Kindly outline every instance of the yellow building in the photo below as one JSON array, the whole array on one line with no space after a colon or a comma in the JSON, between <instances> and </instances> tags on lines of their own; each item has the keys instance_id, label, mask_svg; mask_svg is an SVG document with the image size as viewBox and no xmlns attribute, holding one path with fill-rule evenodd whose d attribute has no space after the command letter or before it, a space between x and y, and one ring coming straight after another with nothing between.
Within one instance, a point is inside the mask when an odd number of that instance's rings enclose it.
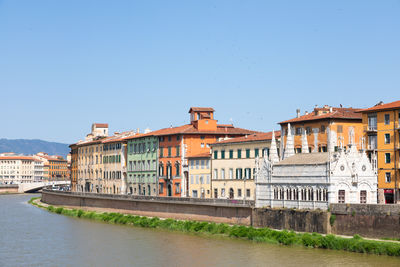
<instances>
[{"instance_id":1,"label":"yellow building","mask_svg":"<svg viewBox=\"0 0 400 267\"><path fill-rule=\"evenodd\" d=\"M211 157L210 153L205 153L201 154L195 155L188 157L189 171L189 196L195 198L211 198L211 174L210 169L211 161Z\"/></svg>"},{"instance_id":2,"label":"yellow building","mask_svg":"<svg viewBox=\"0 0 400 267\"><path fill-rule=\"evenodd\" d=\"M256 166L256 158L261 157L266 153L269 157L273 154L278 160L278 153L276 147L276 142L272 142L275 148L270 151L273 132L267 133L259 133L220 141L211 145L212 150L211 171L211 183L213 198L226 199L255 200L255 182L254 182ZM279 141L280 135L279 131L274 134Z\"/></svg>"},{"instance_id":3,"label":"yellow building","mask_svg":"<svg viewBox=\"0 0 400 267\"><path fill-rule=\"evenodd\" d=\"M375 155L377 156L378 178L378 203L398 203L400 198L399 186L400 172L399 174L400 164L399 158L400 146L399 140L400 122L400 101L397 101L385 104L381 102L374 106L373 107L361 110L364 129L364 135L366 144L366 148L371 159Z\"/></svg>"},{"instance_id":4,"label":"yellow building","mask_svg":"<svg viewBox=\"0 0 400 267\"><path fill-rule=\"evenodd\" d=\"M290 124L294 138L294 145L295 153L301 153L302 145L303 144L302 135L306 134L309 152L327 152L329 147L332 153L342 144L345 146L350 143L350 132L354 133L354 140L358 148L361 149L361 139L363 135L363 128L361 114L356 112L360 109L331 107L326 105L320 108L316 107L311 113L306 111L304 115L300 115L300 110L297 110L297 117L279 123L284 137L281 146L282 152L286 142L288 124ZM328 136L328 131L330 132Z\"/></svg>"}]
</instances>

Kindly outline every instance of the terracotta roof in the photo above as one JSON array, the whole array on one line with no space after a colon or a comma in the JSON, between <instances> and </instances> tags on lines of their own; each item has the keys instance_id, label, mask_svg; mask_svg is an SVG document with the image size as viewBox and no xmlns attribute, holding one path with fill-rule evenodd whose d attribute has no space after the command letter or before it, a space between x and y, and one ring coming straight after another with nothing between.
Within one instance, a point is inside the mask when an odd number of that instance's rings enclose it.
<instances>
[{"instance_id":1,"label":"terracotta roof","mask_svg":"<svg viewBox=\"0 0 400 267\"><path fill-rule=\"evenodd\" d=\"M315 108L314 111L302 116L288 120L280 122L279 124L284 124L298 122L299 122L328 119L343 119L360 120L362 119L362 115L357 112L361 109L347 108L340 108L332 107L332 112L329 112L329 108ZM326 112L328 113L323 113L319 115L315 115L315 111L319 112L318 111Z\"/></svg>"},{"instance_id":2,"label":"terracotta roof","mask_svg":"<svg viewBox=\"0 0 400 267\"><path fill-rule=\"evenodd\" d=\"M272 132L268 132L266 133L257 133L245 136L234 138L229 139L216 142L211 145L214 145L222 144L237 143L252 142L259 141L263 141L272 140ZM280 131L275 131L275 139L281 138L280 137Z\"/></svg>"},{"instance_id":3,"label":"terracotta roof","mask_svg":"<svg viewBox=\"0 0 400 267\"><path fill-rule=\"evenodd\" d=\"M207 158L211 157L211 153L209 152L205 152L207 153L202 153L188 156L188 158Z\"/></svg>"},{"instance_id":4,"label":"terracotta roof","mask_svg":"<svg viewBox=\"0 0 400 267\"><path fill-rule=\"evenodd\" d=\"M102 139L102 143L109 143L123 141L127 139L127 138L135 135L136 134L132 131L127 131L108 137L107 137L104 139Z\"/></svg>"},{"instance_id":5,"label":"terracotta roof","mask_svg":"<svg viewBox=\"0 0 400 267\"><path fill-rule=\"evenodd\" d=\"M191 107L188 113L191 113L191 111L200 112L214 112L214 109L209 107Z\"/></svg>"},{"instance_id":6,"label":"terracotta roof","mask_svg":"<svg viewBox=\"0 0 400 267\"><path fill-rule=\"evenodd\" d=\"M275 164L276 166L283 165L309 165L324 164L328 162L329 160L329 153L327 152L323 152L319 153L299 153L285 159Z\"/></svg>"},{"instance_id":7,"label":"terracotta roof","mask_svg":"<svg viewBox=\"0 0 400 267\"><path fill-rule=\"evenodd\" d=\"M151 132L152 135L157 136L169 135L180 134L219 134L240 135L251 134L258 133L255 131L248 130L246 129L238 128L231 126L222 126L218 125L216 131L200 131L197 129L191 124L185 124L187 125L177 126L179 127L166 128L158 130Z\"/></svg>"},{"instance_id":8,"label":"terracotta roof","mask_svg":"<svg viewBox=\"0 0 400 267\"><path fill-rule=\"evenodd\" d=\"M108 123L95 123L94 126L95 124L96 128L108 128L108 126L109 128Z\"/></svg>"},{"instance_id":9,"label":"terracotta roof","mask_svg":"<svg viewBox=\"0 0 400 267\"><path fill-rule=\"evenodd\" d=\"M383 104L385 103L381 102L372 107L366 109L362 109L357 112L371 112L383 110L398 109L400 108L400 101L396 101L394 102Z\"/></svg>"},{"instance_id":10,"label":"terracotta roof","mask_svg":"<svg viewBox=\"0 0 400 267\"><path fill-rule=\"evenodd\" d=\"M33 162L34 158L33 157L25 156L0 156L0 160L32 160Z\"/></svg>"}]
</instances>

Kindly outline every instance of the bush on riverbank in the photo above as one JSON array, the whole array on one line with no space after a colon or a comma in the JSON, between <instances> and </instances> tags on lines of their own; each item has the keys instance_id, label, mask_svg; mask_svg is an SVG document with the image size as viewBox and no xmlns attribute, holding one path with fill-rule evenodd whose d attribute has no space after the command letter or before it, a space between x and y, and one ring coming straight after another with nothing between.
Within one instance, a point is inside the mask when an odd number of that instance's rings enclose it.
<instances>
[{"instance_id":1,"label":"bush on riverbank","mask_svg":"<svg viewBox=\"0 0 400 267\"><path fill-rule=\"evenodd\" d=\"M156 217L151 218L138 216L119 214L121 213L102 213L72 209L67 209L62 207L56 208L49 206L46 209L51 212L76 217L91 219L104 222L118 224L126 224L140 227L165 229L167 230L228 236L232 238L237 238L250 240L258 242L277 243L284 245L299 245L307 247L349 251L354 252L394 256L400 256L400 243L389 242L370 240L366 240L357 235L352 238L344 238L333 235L323 235L315 233L296 233L292 231L283 230L283 231L274 230L267 228L256 228L244 226L221 224L193 221L183 221L171 219L167 219L163 220ZM36 204L32 199L28 202L43 208L46 207Z\"/></svg>"}]
</instances>

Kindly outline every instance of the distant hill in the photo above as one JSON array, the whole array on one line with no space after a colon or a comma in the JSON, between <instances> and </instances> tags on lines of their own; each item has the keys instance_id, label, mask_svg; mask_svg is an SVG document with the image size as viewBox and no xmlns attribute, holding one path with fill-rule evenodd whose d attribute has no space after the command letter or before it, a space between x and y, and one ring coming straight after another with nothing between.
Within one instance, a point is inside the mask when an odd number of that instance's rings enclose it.
<instances>
[{"instance_id":1,"label":"distant hill","mask_svg":"<svg viewBox=\"0 0 400 267\"><path fill-rule=\"evenodd\" d=\"M35 154L39 152L45 152L51 155L59 155L65 158L70 151L68 144L59 143L55 142L48 142L43 140L35 139L30 140L28 139L0 139L0 153L8 152L21 153L27 155L31 154Z\"/></svg>"}]
</instances>

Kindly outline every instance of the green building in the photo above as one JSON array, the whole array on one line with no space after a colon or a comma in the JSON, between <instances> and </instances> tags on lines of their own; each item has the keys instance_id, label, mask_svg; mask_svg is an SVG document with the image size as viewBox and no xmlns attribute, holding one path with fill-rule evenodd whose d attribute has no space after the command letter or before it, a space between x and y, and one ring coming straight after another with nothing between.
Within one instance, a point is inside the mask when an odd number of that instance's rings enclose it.
<instances>
[{"instance_id":1,"label":"green building","mask_svg":"<svg viewBox=\"0 0 400 267\"><path fill-rule=\"evenodd\" d=\"M158 161L158 137L154 136L150 133L134 136L127 140L127 182L128 186L127 190L128 194L137 195L158 196L158 181L157 177Z\"/></svg>"}]
</instances>

